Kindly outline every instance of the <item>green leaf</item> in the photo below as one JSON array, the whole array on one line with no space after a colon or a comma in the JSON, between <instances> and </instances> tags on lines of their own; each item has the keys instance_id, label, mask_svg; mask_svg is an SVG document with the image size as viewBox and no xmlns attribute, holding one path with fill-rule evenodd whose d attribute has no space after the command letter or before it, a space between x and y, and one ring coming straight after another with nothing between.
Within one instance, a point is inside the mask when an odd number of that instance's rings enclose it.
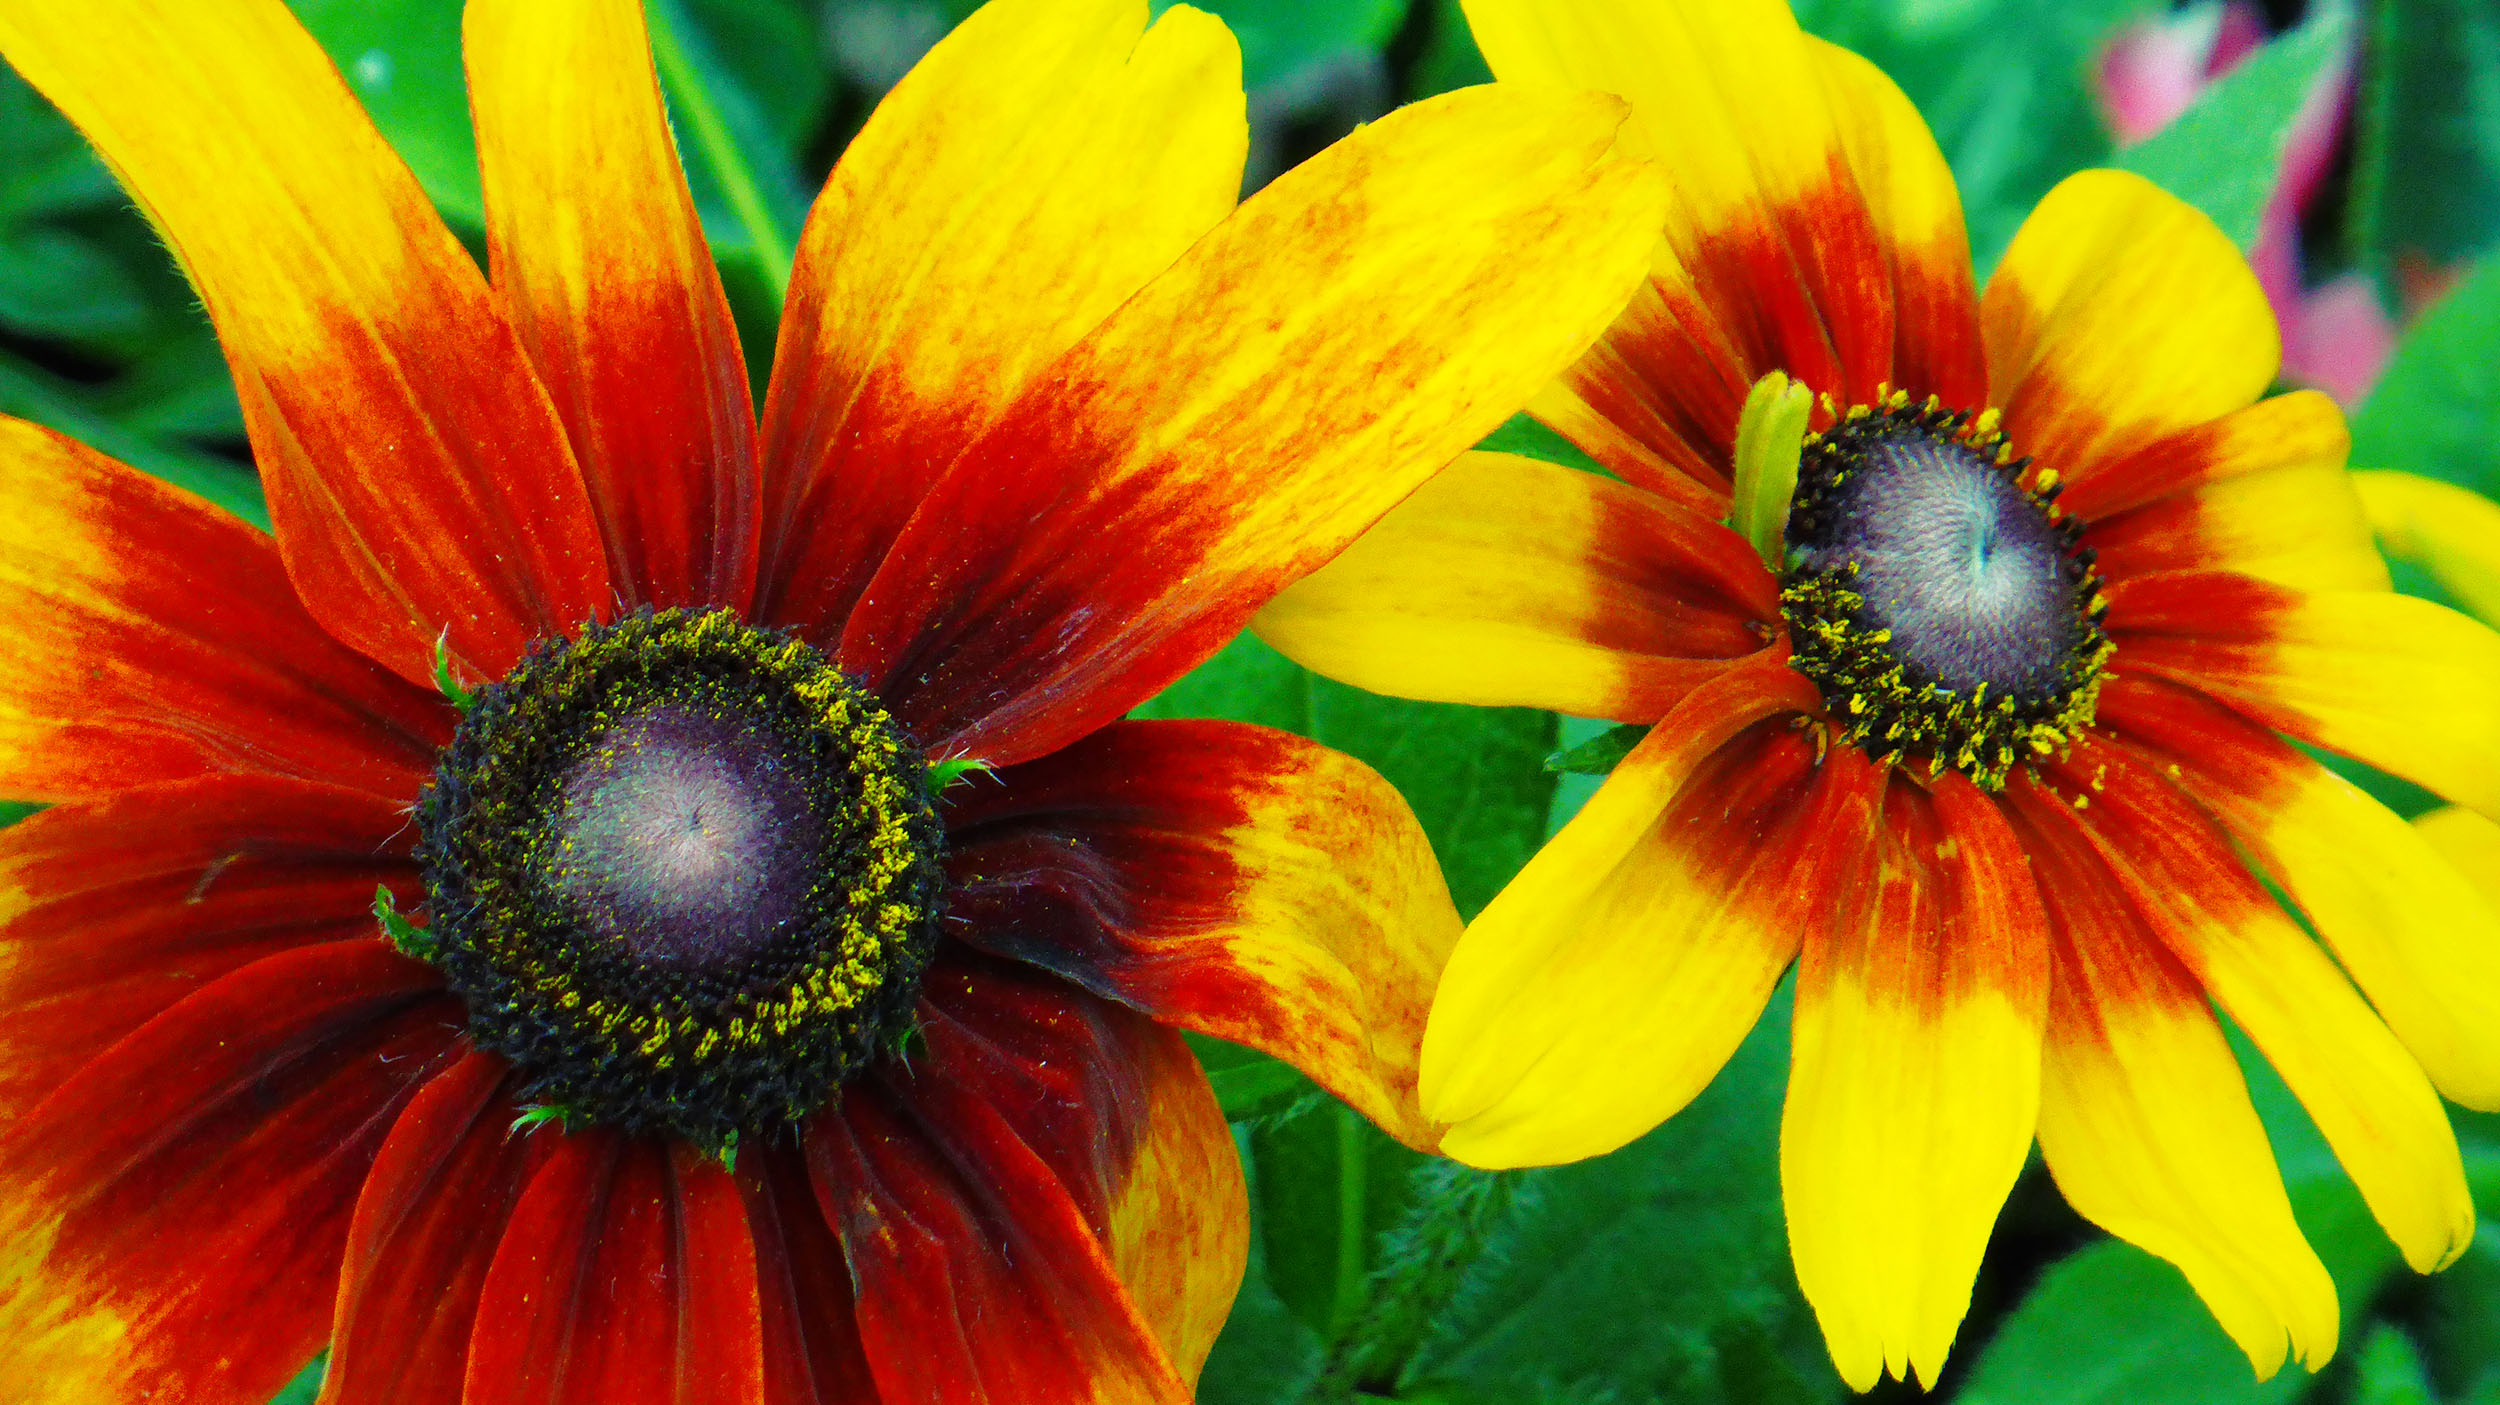
<instances>
[{"instance_id":1,"label":"green leaf","mask_svg":"<svg viewBox=\"0 0 2500 1405\"><path fill-rule=\"evenodd\" d=\"M1514 416L1476 446L1481 451L1510 453L1598 473L1605 471L1593 458L1559 433L1522 412Z\"/></svg>"},{"instance_id":2,"label":"green leaf","mask_svg":"<svg viewBox=\"0 0 2500 1405\"><path fill-rule=\"evenodd\" d=\"M2419 1351L2402 1332L2383 1323L2375 1327L2358 1354L2355 1405L2439 1405Z\"/></svg>"},{"instance_id":3,"label":"green leaf","mask_svg":"<svg viewBox=\"0 0 2500 1405\"><path fill-rule=\"evenodd\" d=\"M46 224L0 232L0 324L25 335L75 341L129 334L144 327L151 315L136 278L117 258L82 235Z\"/></svg>"},{"instance_id":4,"label":"green leaf","mask_svg":"<svg viewBox=\"0 0 2500 1405\"><path fill-rule=\"evenodd\" d=\"M32 802L10 801L0 801L0 829L15 824L41 809L41 805Z\"/></svg>"},{"instance_id":5,"label":"green leaf","mask_svg":"<svg viewBox=\"0 0 2500 1405\"><path fill-rule=\"evenodd\" d=\"M1241 44L1245 86L1256 91L1292 78L1315 65L1347 57L1375 55L1397 31L1406 13L1409 0L1202 0L1198 7L1218 15L1233 31ZM1155 0L1151 11L1159 16L1172 0Z\"/></svg>"},{"instance_id":6,"label":"green leaf","mask_svg":"<svg viewBox=\"0 0 2500 1405\"><path fill-rule=\"evenodd\" d=\"M1650 726L1634 724L1622 724L1613 727L1591 740L1566 748L1546 758L1545 767L1548 771L1577 775L1604 775L1609 773L1649 734Z\"/></svg>"},{"instance_id":7,"label":"green leaf","mask_svg":"<svg viewBox=\"0 0 2500 1405\"><path fill-rule=\"evenodd\" d=\"M34 421L205 498L247 520L265 527L270 523L259 482L250 468L173 441L133 433L92 406L81 388L5 352L0 352L0 411Z\"/></svg>"},{"instance_id":8,"label":"green leaf","mask_svg":"<svg viewBox=\"0 0 2500 1405\"><path fill-rule=\"evenodd\" d=\"M1227 1121L1242 1123L1264 1118L1285 1116L1325 1101L1325 1095L1304 1074L1272 1056L1207 1036L1186 1032L1184 1036L1207 1074Z\"/></svg>"},{"instance_id":9,"label":"green leaf","mask_svg":"<svg viewBox=\"0 0 2500 1405\"><path fill-rule=\"evenodd\" d=\"M2351 419L2355 467L2398 469L2456 483L2489 494L2500 493L2500 358L2491 353L2500 343L2500 256L2485 260L2468 279L2427 312L2401 342L2375 390Z\"/></svg>"},{"instance_id":10,"label":"green leaf","mask_svg":"<svg viewBox=\"0 0 2500 1405\"><path fill-rule=\"evenodd\" d=\"M2402 289L2399 274L2409 262L2432 266L2456 263L2489 246L2500 229L2500 11L2487 0L2375 0L2370 13L2369 55L2356 114L2348 232L2353 257L2377 276L2393 302Z\"/></svg>"},{"instance_id":11,"label":"green leaf","mask_svg":"<svg viewBox=\"0 0 2500 1405\"><path fill-rule=\"evenodd\" d=\"M2273 195L2295 121L2315 85L2342 59L2352 22L2344 4L2318 5L2307 23L2269 43L2212 86L2161 133L2123 153L2118 165L2141 174L2206 213L2243 252L2256 244L2262 214Z\"/></svg>"},{"instance_id":12,"label":"green leaf","mask_svg":"<svg viewBox=\"0 0 2500 1405\"><path fill-rule=\"evenodd\" d=\"M1256 1167L1254 1223L1265 1251L1268 1282L1280 1301L1322 1341L1335 1341L1353 1325L1368 1304L1377 1237L1399 1223L1411 1200L1411 1175L1424 1158L1389 1138L1352 1108L1332 1102L1299 1116L1254 1124L1249 1129L1250 1155Z\"/></svg>"},{"instance_id":13,"label":"green leaf","mask_svg":"<svg viewBox=\"0 0 2500 1405\"><path fill-rule=\"evenodd\" d=\"M326 1368L326 1352L315 1357L292 1382L280 1391L271 1401L271 1405L313 1405L319 1394Z\"/></svg>"},{"instance_id":14,"label":"green leaf","mask_svg":"<svg viewBox=\"0 0 2500 1405\"><path fill-rule=\"evenodd\" d=\"M1463 1400L1666 1400L1740 1405L1839 1400L1845 1396L1789 1268L1777 1168L1777 1130L1787 1068L1789 999L1784 992L1710 1087L1685 1111L1622 1151L1573 1165L1520 1173L1511 1209L1450 1293L1401 1383L1409 1396Z\"/></svg>"},{"instance_id":15,"label":"green leaf","mask_svg":"<svg viewBox=\"0 0 2500 1405\"><path fill-rule=\"evenodd\" d=\"M2461 1399L2484 1393L2500 1394L2500 1220L2492 1216L2500 1207L2492 1196L2477 1196L2487 1213L2478 1224L2473 1245L2457 1262L2422 1286L2427 1309L2422 1344L2436 1377L2452 1396Z\"/></svg>"}]
</instances>

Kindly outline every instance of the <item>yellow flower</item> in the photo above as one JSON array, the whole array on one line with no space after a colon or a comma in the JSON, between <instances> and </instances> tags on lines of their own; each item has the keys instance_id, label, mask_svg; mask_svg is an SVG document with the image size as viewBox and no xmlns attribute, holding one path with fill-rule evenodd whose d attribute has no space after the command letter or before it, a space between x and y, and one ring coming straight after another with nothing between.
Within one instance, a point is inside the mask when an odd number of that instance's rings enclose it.
<instances>
[{"instance_id":1,"label":"yellow flower","mask_svg":"<svg viewBox=\"0 0 2500 1405\"><path fill-rule=\"evenodd\" d=\"M2035 1138L2067 1199L2089 1219L2179 1265L2260 1374L2334 1349L2335 1289L2301 1234L2213 1005L2219 1004L2296 1091L2410 1264L2430 1271L2462 1251L2475 1219L2439 1095L2500 1107L2500 915L2408 827L2285 739L2347 753L2489 813L2500 808L2500 638L2453 612L2390 592L2346 474L2344 421L2321 394L2262 399L2280 360L2276 327L2246 262L2204 216L2131 174L2084 172L2045 197L1979 295L1954 184L1931 135L1898 89L1862 59L1802 34L1780 0L1469 0L1470 23L1500 78L1621 92L1636 108L1627 144L1659 158L1677 189L1648 284L1610 331L1534 408L1614 475L1471 454L1260 616L1264 636L1316 670L1385 692L1489 705L1527 705L1651 727L1590 802L1466 931L1443 980L1424 1040L1421 1094L1451 1156L1490 1167L1566 1161L1612 1150L1673 1115L1711 1079L1794 963L1796 1034L1780 1151L1793 1258L1839 1370L1854 1387L1942 1369L1995 1217ZM2267 884L2289 894L2324 946L2287 916Z\"/></svg>"}]
</instances>

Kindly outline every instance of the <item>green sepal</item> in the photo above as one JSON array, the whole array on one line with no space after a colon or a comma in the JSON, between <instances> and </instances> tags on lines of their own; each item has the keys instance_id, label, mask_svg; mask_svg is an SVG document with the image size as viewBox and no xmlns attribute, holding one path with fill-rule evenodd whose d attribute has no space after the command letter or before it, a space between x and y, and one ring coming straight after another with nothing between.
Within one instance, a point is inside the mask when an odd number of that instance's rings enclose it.
<instances>
[{"instance_id":1,"label":"green sepal","mask_svg":"<svg viewBox=\"0 0 2500 1405\"><path fill-rule=\"evenodd\" d=\"M1787 567L1784 533L1800 470L1802 451L1814 402L1810 388L1775 370L1754 382L1741 413L1734 449L1734 480L1728 524L1747 540L1775 575Z\"/></svg>"},{"instance_id":2,"label":"green sepal","mask_svg":"<svg viewBox=\"0 0 2500 1405\"><path fill-rule=\"evenodd\" d=\"M738 1153L738 1133L734 1128L726 1134L721 1144L715 1151L715 1157L725 1171L734 1172Z\"/></svg>"},{"instance_id":3,"label":"green sepal","mask_svg":"<svg viewBox=\"0 0 2500 1405\"><path fill-rule=\"evenodd\" d=\"M1650 725L1621 724L1586 742L1548 756L1544 763L1545 771L1557 773L1595 775L1609 774L1651 731Z\"/></svg>"},{"instance_id":4,"label":"green sepal","mask_svg":"<svg viewBox=\"0 0 2500 1405\"><path fill-rule=\"evenodd\" d=\"M377 885L373 912L385 935L402 954L430 964L437 962L440 946L427 930L412 923L397 909L395 895L385 886Z\"/></svg>"},{"instance_id":5,"label":"green sepal","mask_svg":"<svg viewBox=\"0 0 2500 1405\"><path fill-rule=\"evenodd\" d=\"M957 782L972 773L992 774L996 769L986 761L969 758L953 758L933 762L928 766L927 777L928 794L933 797L941 796Z\"/></svg>"},{"instance_id":6,"label":"green sepal","mask_svg":"<svg viewBox=\"0 0 2500 1405\"><path fill-rule=\"evenodd\" d=\"M457 709L465 715L475 707L476 695L458 682L453 673L448 653L446 628L436 639L434 663L434 680L440 692Z\"/></svg>"},{"instance_id":7,"label":"green sepal","mask_svg":"<svg viewBox=\"0 0 2500 1405\"><path fill-rule=\"evenodd\" d=\"M553 1123L559 1131L569 1131L578 1114L576 1110L564 1105L525 1105L512 1123L511 1132L515 1135L534 1132Z\"/></svg>"}]
</instances>

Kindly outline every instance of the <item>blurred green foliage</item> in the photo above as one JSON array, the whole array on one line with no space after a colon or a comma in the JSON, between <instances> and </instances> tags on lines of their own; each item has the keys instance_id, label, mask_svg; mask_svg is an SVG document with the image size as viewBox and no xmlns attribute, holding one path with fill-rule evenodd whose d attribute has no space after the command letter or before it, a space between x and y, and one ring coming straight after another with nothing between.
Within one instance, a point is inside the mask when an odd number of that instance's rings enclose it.
<instances>
[{"instance_id":1,"label":"blurred green foliage","mask_svg":"<svg viewBox=\"0 0 2500 1405\"><path fill-rule=\"evenodd\" d=\"M1788 1266L1775 1163L1787 1038L1785 995L1694 1107L1619 1154L1573 1167L1495 1176L1402 1149L1280 1063L1211 1041L1197 1041L1248 1165L1258 1223L1249 1282L1204 1380L1210 1405L1316 1402L1830 1402L1843 1396ZM1885 67L1925 113L1958 177L1979 267L1988 268L2039 196L2076 168L2122 161L2197 204L2247 245L2302 95L2354 30L2366 40L2350 152L2304 232L2314 268L2367 270L2396 307L2426 302L2500 236L2500 11L2488 0L2384 0L2309 6L2308 20L2208 92L2168 133L2122 154L2099 117L2091 77L2112 34L2161 8L2151 0L1798 0L1806 25ZM2247 1061L2299 1215L2343 1292L2345 1347L2320 1377L2291 1368L2260 1386L2173 1269L2076 1221L2035 1164L2008 1208L1940 1395L1976 1405L2278 1401L2500 1405L2500 1161L2500 1120L2459 1114L2485 1235L2457 1267L2429 1281L2406 1273L2296 1106L2261 1062ZM0 410L35 419L264 521L232 391L204 318L152 234L74 132L10 73L0 76ZM969 8L968 0L652 0L663 80L694 189L759 377L766 368L785 261L812 192L884 88ZM1143 711L1257 721L1317 738L1372 763L1413 803L1465 911L1480 909L1595 783L1546 771L1546 757L1605 731L1571 718L1388 701L1318 679L1245 638ZM1240 35L1256 127L1253 184L1396 102L1487 79L1456 0L1204 0ZM293 0L449 222L476 249L483 214L459 66L459 0ZM2500 261L2430 306L2354 422L2356 463L2414 470L2500 492ZM1490 446L1593 468L1550 432L1521 419ZM312 1399L317 1365L283 1399Z\"/></svg>"}]
</instances>

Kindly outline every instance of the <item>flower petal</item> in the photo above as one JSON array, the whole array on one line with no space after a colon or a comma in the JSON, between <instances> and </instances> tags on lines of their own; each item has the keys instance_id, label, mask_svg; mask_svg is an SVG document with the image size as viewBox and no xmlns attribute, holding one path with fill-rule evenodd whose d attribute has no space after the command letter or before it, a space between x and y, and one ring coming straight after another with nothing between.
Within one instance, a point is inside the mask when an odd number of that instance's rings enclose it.
<instances>
[{"instance_id":1,"label":"flower petal","mask_svg":"<svg viewBox=\"0 0 2500 1405\"><path fill-rule=\"evenodd\" d=\"M1894 324L1891 383L1914 394L1935 394L1952 406L1978 406L1986 400L1986 367L1968 237L1956 183L1932 132L1902 90L1875 65L1841 47L1808 37L1807 48L1822 79L1836 129L1888 256Z\"/></svg>"},{"instance_id":2,"label":"flower petal","mask_svg":"<svg viewBox=\"0 0 2500 1405\"><path fill-rule=\"evenodd\" d=\"M415 682L428 681L440 635L475 676L500 677L534 638L576 624L610 603L595 524L562 429L495 297L321 51L279 0L103 0L71 9L42 0L0 3L0 53L87 134L161 232L201 294L230 362L290 573L327 630Z\"/></svg>"},{"instance_id":3,"label":"flower petal","mask_svg":"<svg viewBox=\"0 0 2500 1405\"><path fill-rule=\"evenodd\" d=\"M765 413L767 537L763 613L829 643L918 503L947 466L1058 357L1234 208L1248 142L1238 48L1223 24L1187 6L1168 11L1148 30L1143 0L1006 0L981 7L897 84L844 152L802 235Z\"/></svg>"},{"instance_id":4,"label":"flower petal","mask_svg":"<svg viewBox=\"0 0 2500 1405\"><path fill-rule=\"evenodd\" d=\"M343 1258L343 1274L319 1405L393 1405L400 1401L457 1401L462 1390L468 1349L487 1270L520 1194L558 1140L551 1136L516 1136L511 1127L516 1110L508 1098L510 1066L496 1056L471 1051L411 1099L383 1143L356 1203Z\"/></svg>"},{"instance_id":5,"label":"flower petal","mask_svg":"<svg viewBox=\"0 0 2500 1405\"><path fill-rule=\"evenodd\" d=\"M942 1077L903 1072L848 1089L839 1105L808 1123L803 1144L820 1205L842 1239L856 1289L861 1340L884 1398L962 1403L1187 1401L1191 1392L1122 1283L1079 1197L1000 1109Z\"/></svg>"},{"instance_id":6,"label":"flower petal","mask_svg":"<svg viewBox=\"0 0 2500 1405\"><path fill-rule=\"evenodd\" d=\"M2047 901L2052 940L2052 974L2038 1136L2044 1157L2066 1200L2096 1225L2178 1266L2262 1379L2291 1357L2314 1370L2333 1354L2339 1329L2335 1287L2292 1217L2276 1163L2238 1067L2197 982L2121 897L2111 871L2076 831L2065 804L2019 776L2005 791Z\"/></svg>"},{"instance_id":7,"label":"flower petal","mask_svg":"<svg viewBox=\"0 0 2500 1405\"><path fill-rule=\"evenodd\" d=\"M2036 1121L2048 969L2045 918L2023 851L1990 799L1950 774L1932 795L1897 777L1884 797L1878 866L1862 894L1831 893L1832 918L1806 925L1796 992L1794 1057L1780 1139L1783 1190L1798 1281L1821 1321L1835 1364L1853 1389L1865 1391L1885 1373L1935 1384L1962 1319L1997 1213L2026 1160Z\"/></svg>"},{"instance_id":8,"label":"flower petal","mask_svg":"<svg viewBox=\"0 0 2500 1405\"><path fill-rule=\"evenodd\" d=\"M754 412L738 335L669 131L638 0L481 0L465 10L464 35L494 286L563 422L600 524L618 606L749 605L755 568L759 499Z\"/></svg>"},{"instance_id":9,"label":"flower petal","mask_svg":"<svg viewBox=\"0 0 2500 1405\"><path fill-rule=\"evenodd\" d=\"M2475 812L2451 807L2433 811L2411 822L2417 833L2495 907L2500 907L2500 826Z\"/></svg>"},{"instance_id":10,"label":"flower petal","mask_svg":"<svg viewBox=\"0 0 2500 1405\"><path fill-rule=\"evenodd\" d=\"M231 776L154 786L44 811L0 832L0 1127L8 1127L99 1054L203 987L254 962L290 949L372 935L374 891L385 884L411 903L423 891L407 851L405 808L364 793L263 777Z\"/></svg>"},{"instance_id":11,"label":"flower petal","mask_svg":"<svg viewBox=\"0 0 2500 1405\"><path fill-rule=\"evenodd\" d=\"M2445 1095L2472 1106L2500 1111L2500 910L2417 831L2375 800L2278 738L2213 701L2157 679L2112 678L2101 697L2102 726L2141 749L2222 821L2293 899L2382 1017Z\"/></svg>"},{"instance_id":12,"label":"flower petal","mask_svg":"<svg viewBox=\"0 0 2500 1405\"><path fill-rule=\"evenodd\" d=\"M209 1405L260 1405L294 1377L322 1342L356 1191L401 1104L452 1056L459 1015L431 970L368 938L294 949L260 960L200 989L90 1063L0 1135L0 1398L40 1405L163 1398Z\"/></svg>"},{"instance_id":13,"label":"flower petal","mask_svg":"<svg viewBox=\"0 0 2500 1405\"><path fill-rule=\"evenodd\" d=\"M37 426L0 416L0 494L11 506L0 518L0 612L10 623L0 642L0 795L57 802L220 771L256 771L355 785L404 800L414 797L455 719L436 691L415 688L330 638L296 598L271 539L200 501Z\"/></svg>"},{"instance_id":14,"label":"flower petal","mask_svg":"<svg viewBox=\"0 0 2500 1405\"><path fill-rule=\"evenodd\" d=\"M1040 972L963 957L942 963L923 1009L924 1053L912 1061L913 1089L938 1083L986 1103L1050 1168L1104 1246L1122 1286L1185 1380L1193 1381L1232 1305L1246 1264L1249 1216L1239 1157L1206 1075L1179 1035L1128 1009L1098 999Z\"/></svg>"},{"instance_id":15,"label":"flower petal","mask_svg":"<svg viewBox=\"0 0 2500 1405\"><path fill-rule=\"evenodd\" d=\"M2093 520L2082 541L2096 553L2103 577L2114 580L2169 571L2229 571L2301 590L2388 590L2391 585L2359 500L2339 459L2250 472L2168 495L2110 518Z\"/></svg>"},{"instance_id":16,"label":"flower petal","mask_svg":"<svg viewBox=\"0 0 2500 1405\"><path fill-rule=\"evenodd\" d=\"M1403 1141L1429 1147L1436 1131L1415 1108L1415 1056L1433 986L1460 925L1428 843L1402 798L1370 768L1315 743L1267 729L1220 721L1121 722L1061 752L977 783L948 810L955 888L948 903L952 935L982 949L1037 965L1167 1022L1258 1048L1292 1063Z\"/></svg>"},{"instance_id":17,"label":"flower petal","mask_svg":"<svg viewBox=\"0 0 2500 1405\"><path fill-rule=\"evenodd\" d=\"M1711 5L1666 6L1615 0L1466 0L1468 23L1493 72L1505 82L1617 92L1634 105L1625 149L1670 164L1675 188L1654 283L1667 307L1696 303L1723 332L1746 381L1775 368L1848 402L1865 402L1890 375L1894 328L1885 251L1854 174L1823 85L1797 76L1821 73L1814 50L1781 0L1725 0Z\"/></svg>"},{"instance_id":18,"label":"flower petal","mask_svg":"<svg viewBox=\"0 0 2500 1405\"><path fill-rule=\"evenodd\" d=\"M2387 471L2354 472L2354 485L2382 547L2390 557L2422 566L2472 613L2487 622L2500 620L2500 504L2466 488L2410 474Z\"/></svg>"},{"instance_id":19,"label":"flower petal","mask_svg":"<svg viewBox=\"0 0 2500 1405\"><path fill-rule=\"evenodd\" d=\"M2104 626L2118 646L2115 669L2164 676L2222 699L2261 722L2316 745L2359 759L2490 814L2500 814L2500 637L2465 616L2413 597L2373 592L2297 592L2246 577L2220 572L2167 574L2117 582L2105 595L2112 606Z\"/></svg>"},{"instance_id":20,"label":"flower petal","mask_svg":"<svg viewBox=\"0 0 2500 1405\"><path fill-rule=\"evenodd\" d=\"M1634 281L1661 196L1654 172L1607 156L1621 109L1613 100L1472 88L1401 108L1278 178L1056 363L956 463L922 503L844 634L841 662L877 685L900 720L939 750L1007 763L1046 754L1126 712L1229 640L1276 591L1327 560L1502 418L1597 333Z\"/></svg>"},{"instance_id":21,"label":"flower petal","mask_svg":"<svg viewBox=\"0 0 2500 1405\"><path fill-rule=\"evenodd\" d=\"M795 1145L770 1144L740 1155L739 1183L746 1196L755 1250L763 1321L764 1389L767 1405L872 1405L879 1399L858 1333L849 1271L840 1244L818 1208L803 1159Z\"/></svg>"},{"instance_id":22,"label":"flower petal","mask_svg":"<svg viewBox=\"0 0 2500 1405\"><path fill-rule=\"evenodd\" d=\"M1471 452L1434 477L1332 562L1279 594L1254 620L1260 636L1300 664L1333 678L1381 693L1485 706L1530 706L1626 722L1653 722L1732 658L1758 650L1780 617L1776 583L1742 539L1718 523L1608 478L1510 455Z\"/></svg>"},{"instance_id":23,"label":"flower petal","mask_svg":"<svg viewBox=\"0 0 2500 1405\"><path fill-rule=\"evenodd\" d=\"M2090 800L2074 821L2109 863L2132 907L2259 1048L2301 1101L2371 1208L2416 1271L2428 1273L2451 1262L2471 1240L2475 1217L2457 1146L2439 1101L2422 1070L2312 940L2298 929L2239 860L2226 833L2144 762L2088 736L2080 738L2070 761L2045 768L2063 794Z\"/></svg>"},{"instance_id":24,"label":"flower petal","mask_svg":"<svg viewBox=\"0 0 2500 1405\"><path fill-rule=\"evenodd\" d=\"M1570 1161L1615 1149L1681 1109L1711 1078L1750 1028L1796 950L1809 908L1868 862L1881 776L1853 749L1834 749L1820 767L1811 744L1781 716L1816 705L1811 684L1769 656L1698 689L1621 763L1589 803L1468 927L1442 980L1424 1037L1421 1093L1426 1116L1456 1124L1441 1144L1445 1155L1491 1168Z\"/></svg>"},{"instance_id":25,"label":"flower petal","mask_svg":"<svg viewBox=\"0 0 2500 1405\"><path fill-rule=\"evenodd\" d=\"M2205 215L2136 174L2092 169L2069 177L2042 199L2011 242L1981 300L1992 398L2016 447L2078 485L2147 439L2187 429L2252 404L2273 379L2281 357L2276 325L2261 288L2242 254Z\"/></svg>"},{"instance_id":26,"label":"flower petal","mask_svg":"<svg viewBox=\"0 0 2500 1405\"><path fill-rule=\"evenodd\" d=\"M2269 470L2346 465L2351 437L2341 409L2321 392L2303 390L2268 398L2208 420L2113 448L2112 456L2079 467L2080 477L2068 479L2058 505L2094 524L2167 496Z\"/></svg>"},{"instance_id":27,"label":"flower petal","mask_svg":"<svg viewBox=\"0 0 2500 1405\"><path fill-rule=\"evenodd\" d=\"M534 1136L559 1138L521 1194L486 1273L469 1352L463 1405L633 1405L637 1402L762 1402L762 1340L754 1252L743 1202L729 1173L683 1144L633 1138L602 1129L582 1134L542 1130Z\"/></svg>"}]
</instances>

